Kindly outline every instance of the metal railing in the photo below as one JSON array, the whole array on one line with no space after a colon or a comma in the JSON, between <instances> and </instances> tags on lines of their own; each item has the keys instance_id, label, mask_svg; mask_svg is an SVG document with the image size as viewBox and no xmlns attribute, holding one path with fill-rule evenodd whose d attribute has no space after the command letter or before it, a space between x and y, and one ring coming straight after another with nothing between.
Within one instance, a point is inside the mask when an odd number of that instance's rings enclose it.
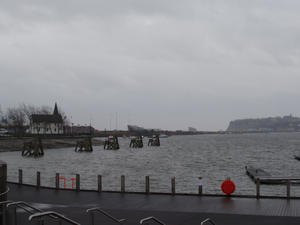
<instances>
[{"instance_id":1,"label":"metal railing","mask_svg":"<svg viewBox=\"0 0 300 225\"><path fill-rule=\"evenodd\" d=\"M206 225L204 224L210 223L212 225L217 225L209 218L208 218L201 222L201 225Z\"/></svg>"},{"instance_id":2,"label":"metal railing","mask_svg":"<svg viewBox=\"0 0 300 225\"><path fill-rule=\"evenodd\" d=\"M149 221L154 221L159 224L162 225L167 225L165 223L156 218L152 216L150 217L148 217L140 220L140 224L143 224Z\"/></svg>"},{"instance_id":3,"label":"metal railing","mask_svg":"<svg viewBox=\"0 0 300 225\"><path fill-rule=\"evenodd\" d=\"M10 190L8 186L7 189L5 192L1 193L0 192L0 197L7 194Z\"/></svg>"},{"instance_id":4,"label":"metal railing","mask_svg":"<svg viewBox=\"0 0 300 225\"><path fill-rule=\"evenodd\" d=\"M53 211L48 211L46 212L35 213L35 214L29 216L29 221L31 221L36 218L41 219L41 218L46 216L58 218L64 221L74 225L81 225L81 224L74 221L68 218L63 215ZM61 225L61 220L60 223Z\"/></svg>"},{"instance_id":5,"label":"metal railing","mask_svg":"<svg viewBox=\"0 0 300 225\"><path fill-rule=\"evenodd\" d=\"M17 201L19 202L12 202L8 204L7 205L8 209L10 207L14 207L13 215L14 221L14 225L17 225L17 208L21 208L22 209L30 215L32 215L36 213L42 213L43 211L35 207L34 207L27 203L22 201ZM54 216L50 216L52 219L57 220L58 220L58 218ZM41 220L41 224L43 224L42 222Z\"/></svg>"},{"instance_id":6,"label":"metal railing","mask_svg":"<svg viewBox=\"0 0 300 225\"><path fill-rule=\"evenodd\" d=\"M103 215L107 217L115 222L119 223L120 224L121 224L127 220L125 219L118 219L109 214L103 210L99 208L91 208L86 210L87 213L90 214L90 224L92 225L96 224L94 222L94 212L98 212Z\"/></svg>"}]
</instances>

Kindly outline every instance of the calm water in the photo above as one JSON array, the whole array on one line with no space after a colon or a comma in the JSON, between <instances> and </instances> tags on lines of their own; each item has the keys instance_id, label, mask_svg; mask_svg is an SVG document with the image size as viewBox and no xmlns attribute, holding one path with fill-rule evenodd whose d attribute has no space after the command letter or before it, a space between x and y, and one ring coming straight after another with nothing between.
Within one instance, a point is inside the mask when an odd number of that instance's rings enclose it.
<instances>
[{"instance_id":1,"label":"calm water","mask_svg":"<svg viewBox=\"0 0 300 225\"><path fill-rule=\"evenodd\" d=\"M300 133L273 133L271 134L212 135L186 136L174 136L161 140L161 147L145 147L141 149L128 149L129 139L123 138L118 139L122 148L118 151L104 151L102 146L94 147L93 153L75 153L73 148L65 149L46 150L44 157L37 159L22 157L20 152L14 152L0 153L0 159L8 162L8 180L17 181L17 169L23 169L24 183L34 184L36 171L41 171L42 186L55 186L55 173L59 173L68 179L67 187L71 187L70 179L75 177L76 172L81 175L81 189L97 189L97 175L102 174L103 190L120 190L120 175L126 175L126 191L144 191L146 175L150 175L151 191L164 192L170 192L170 178L176 176L176 192L197 193L198 177L203 176L204 193L221 193L220 186L223 180L229 177L236 183L236 194L255 194L255 186L245 173L244 165L253 165L264 169L275 176L292 176L299 177L300 161L294 160L293 155L300 153ZM262 194L269 195L285 195L286 191L285 186L269 186L264 185L261 189ZM300 196L300 186L292 186L292 195Z\"/></svg>"}]
</instances>

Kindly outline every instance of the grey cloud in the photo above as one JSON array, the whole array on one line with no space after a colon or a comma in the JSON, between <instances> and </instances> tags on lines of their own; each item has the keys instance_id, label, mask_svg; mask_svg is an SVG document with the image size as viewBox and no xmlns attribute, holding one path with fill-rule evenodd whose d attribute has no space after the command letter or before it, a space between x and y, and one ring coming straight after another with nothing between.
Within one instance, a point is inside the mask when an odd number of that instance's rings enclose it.
<instances>
[{"instance_id":1,"label":"grey cloud","mask_svg":"<svg viewBox=\"0 0 300 225\"><path fill-rule=\"evenodd\" d=\"M125 128L127 121L148 127L158 127L172 129L182 129L193 125L203 130L225 129L230 119L263 115L281 115L287 113L297 113L300 109L296 104L287 104L288 99L293 96L291 101L300 95L298 90L300 55L299 41L300 35L299 0L280 1L260 0L246 1L242 0L164 1L160 0L150 1L133 0L103 1L12 1L3 0L0 9L0 96L7 96L1 100L0 105L6 106L24 102L33 104L50 105L57 101L69 114L76 123L87 123L92 116L97 128L108 128L108 121L117 111L120 117L120 127Z\"/></svg>"}]
</instances>

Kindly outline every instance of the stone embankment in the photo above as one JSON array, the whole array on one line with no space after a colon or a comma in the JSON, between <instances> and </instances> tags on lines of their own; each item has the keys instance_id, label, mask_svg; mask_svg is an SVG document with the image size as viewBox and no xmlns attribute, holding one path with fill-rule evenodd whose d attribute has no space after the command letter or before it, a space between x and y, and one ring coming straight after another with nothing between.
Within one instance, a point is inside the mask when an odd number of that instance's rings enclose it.
<instances>
[{"instance_id":1,"label":"stone embankment","mask_svg":"<svg viewBox=\"0 0 300 225\"><path fill-rule=\"evenodd\" d=\"M46 138L42 139L42 141L44 149L50 149L67 148L74 147L75 149L76 143L79 139L80 140L84 139L84 137L74 137L70 138ZM10 137L12 138L0 138L0 152L17 151L22 151L24 141L28 141L32 139L30 138L14 138ZM99 139L92 139L93 145L94 146L96 146L103 145L103 141Z\"/></svg>"}]
</instances>

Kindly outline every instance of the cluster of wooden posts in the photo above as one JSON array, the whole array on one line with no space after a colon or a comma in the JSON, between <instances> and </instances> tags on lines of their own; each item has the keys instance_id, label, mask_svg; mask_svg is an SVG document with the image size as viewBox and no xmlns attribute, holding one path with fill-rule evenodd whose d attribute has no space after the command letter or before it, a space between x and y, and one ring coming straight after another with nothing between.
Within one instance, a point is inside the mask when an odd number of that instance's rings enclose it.
<instances>
[{"instance_id":1,"label":"cluster of wooden posts","mask_svg":"<svg viewBox=\"0 0 300 225\"><path fill-rule=\"evenodd\" d=\"M27 141L23 143L22 156L26 156L30 157L31 156L36 157L40 157L44 155L43 145L40 137L37 137L30 141Z\"/></svg>"},{"instance_id":2,"label":"cluster of wooden posts","mask_svg":"<svg viewBox=\"0 0 300 225\"><path fill-rule=\"evenodd\" d=\"M75 148L75 152L92 152L93 150L92 142L92 138L90 137L88 137L82 140L77 141L76 144Z\"/></svg>"}]
</instances>

